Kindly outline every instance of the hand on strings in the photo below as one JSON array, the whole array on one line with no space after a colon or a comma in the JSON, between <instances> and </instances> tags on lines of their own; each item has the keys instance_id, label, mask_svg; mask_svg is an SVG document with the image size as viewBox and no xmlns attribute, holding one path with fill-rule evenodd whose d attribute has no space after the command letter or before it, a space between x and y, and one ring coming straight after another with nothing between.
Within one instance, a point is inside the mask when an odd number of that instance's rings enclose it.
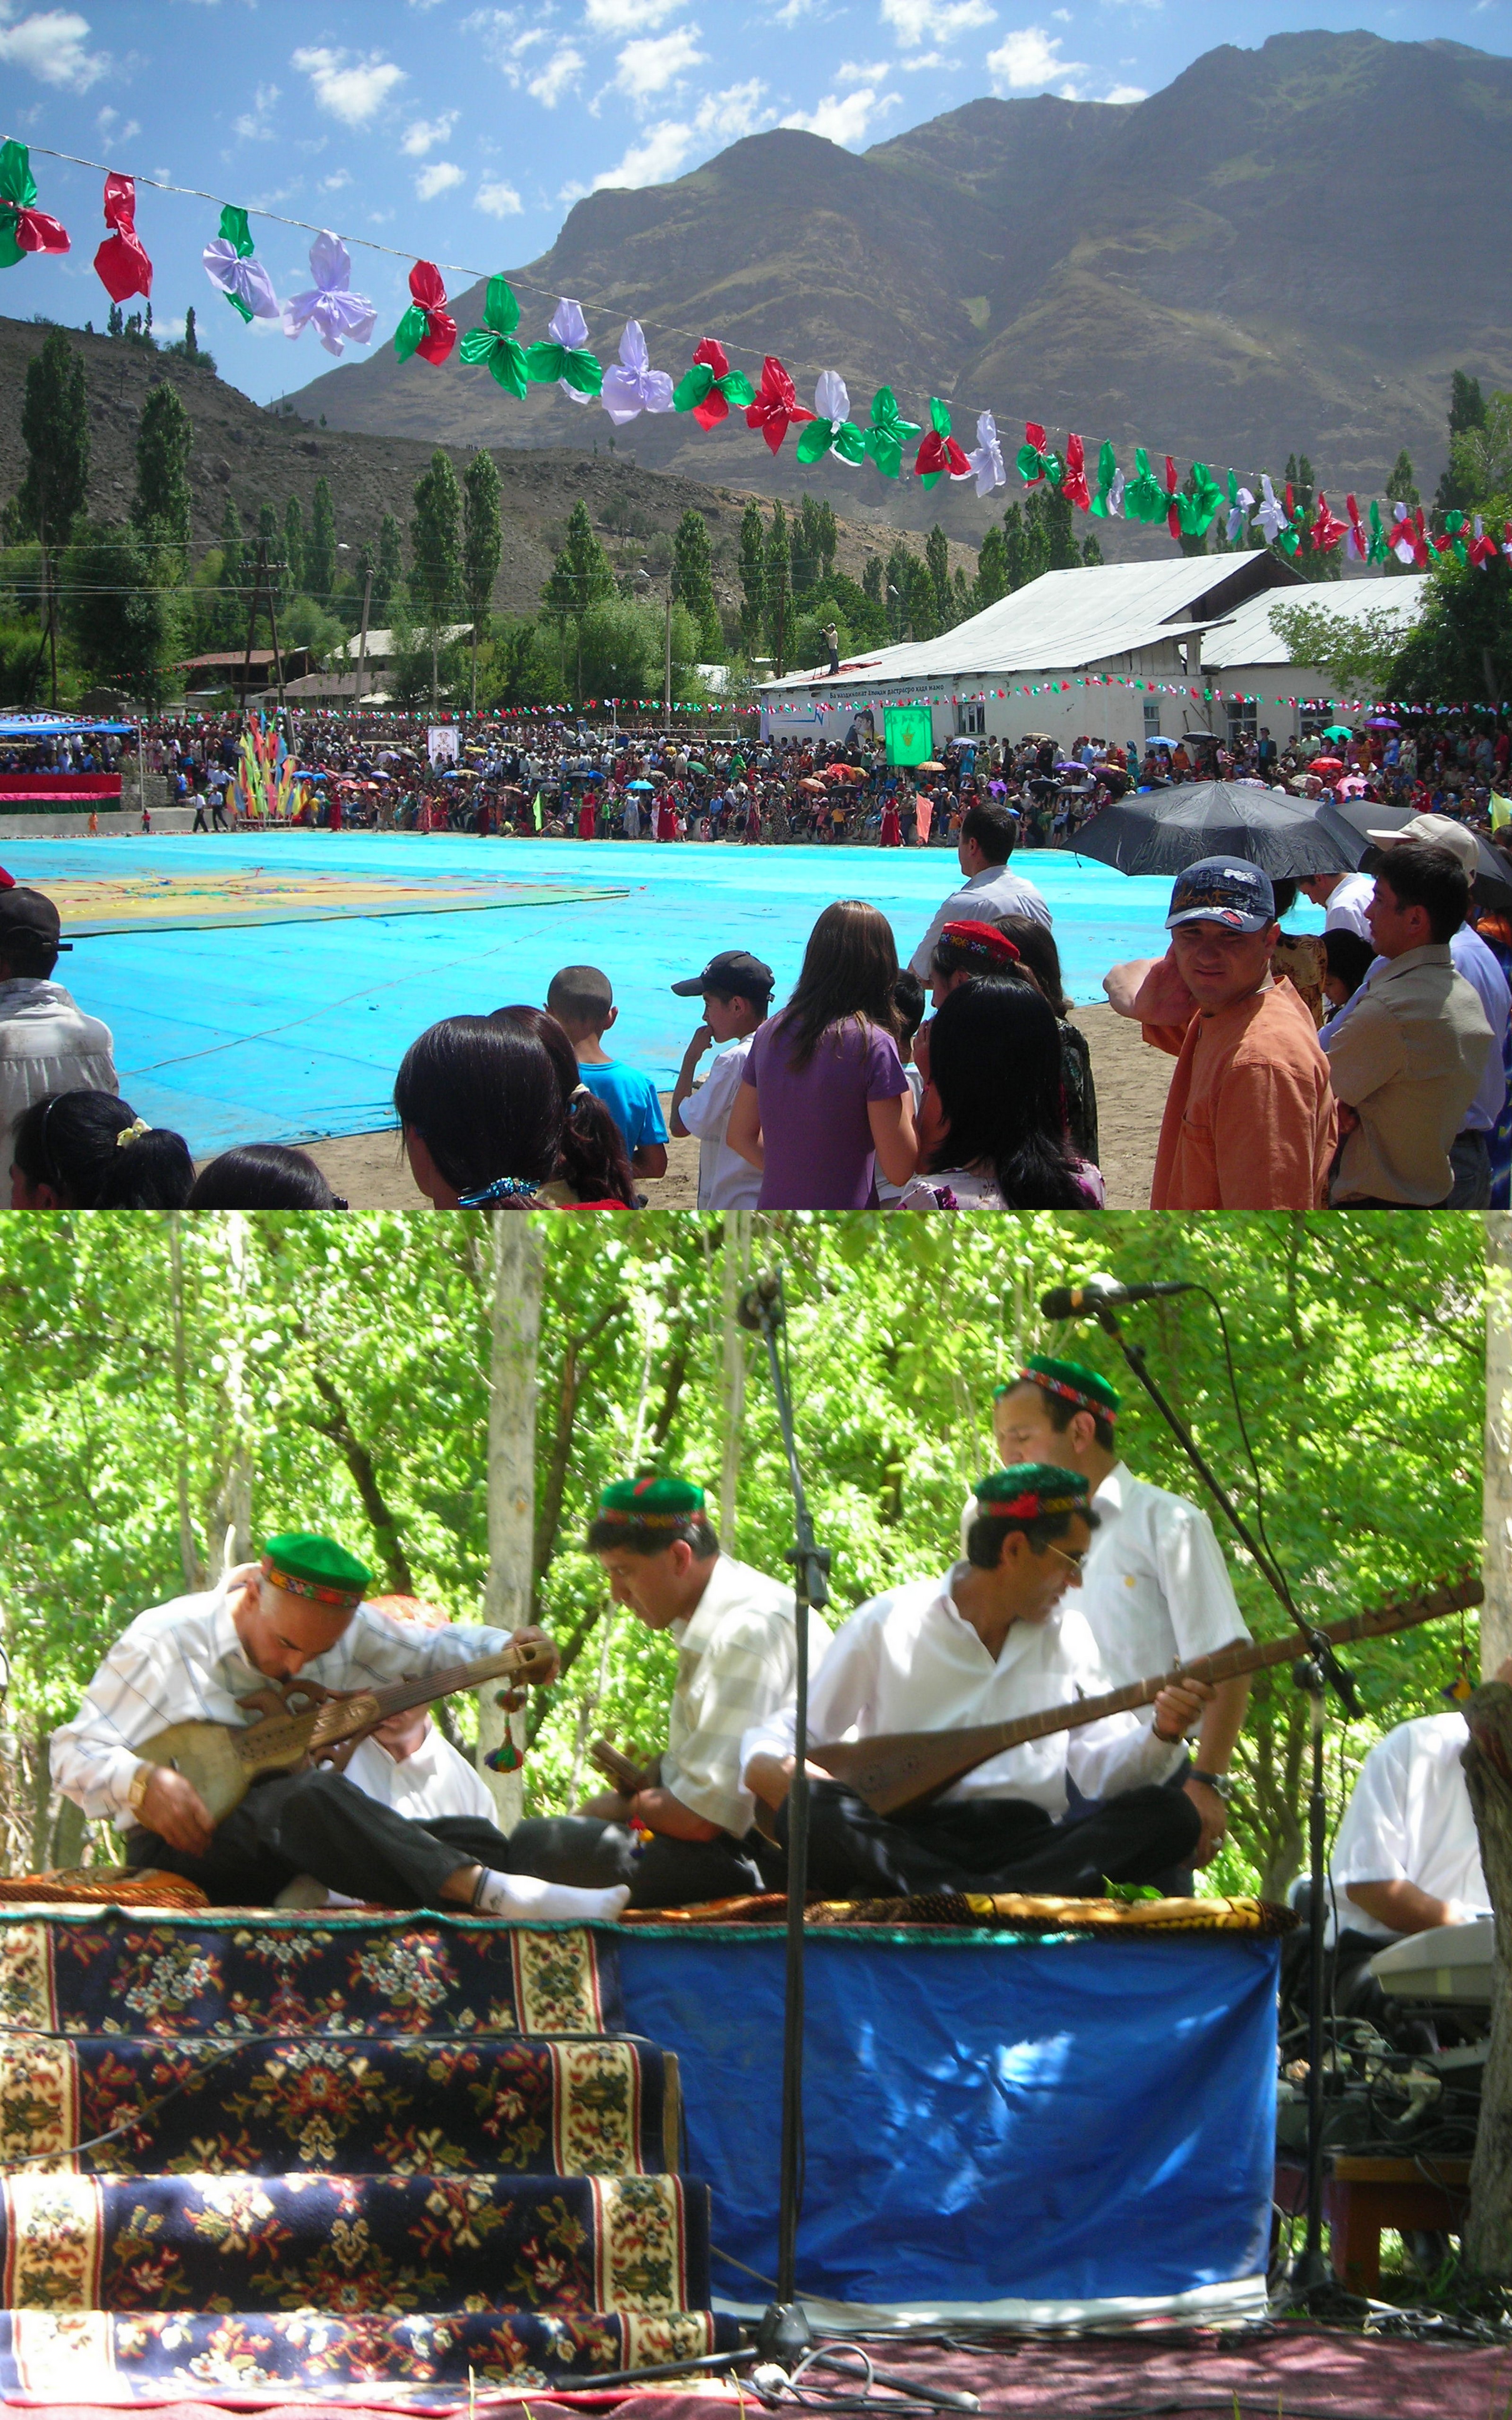
<instances>
[{"instance_id":1,"label":"hand on strings","mask_svg":"<svg viewBox=\"0 0 1512 2420\"><path fill-rule=\"evenodd\" d=\"M1174 1744L1187 1736L1199 1719L1203 1708L1213 1697L1212 1684L1186 1678L1163 1689L1154 1701L1154 1735L1166 1744Z\"/></svg>"},{"instance_id":2,"label":"hand on strings","mask_svg":"<svg viewBox=\"0 0 1512 2420\"><path fill-rule=\"evenodd\" d=\"M154 1766L144 1789L136 1811L144 1827L181 1853L200 1856L208 1852L214 1827L209 1812L192 1782L170 1767Z\"/></svg>"}]
</instances>

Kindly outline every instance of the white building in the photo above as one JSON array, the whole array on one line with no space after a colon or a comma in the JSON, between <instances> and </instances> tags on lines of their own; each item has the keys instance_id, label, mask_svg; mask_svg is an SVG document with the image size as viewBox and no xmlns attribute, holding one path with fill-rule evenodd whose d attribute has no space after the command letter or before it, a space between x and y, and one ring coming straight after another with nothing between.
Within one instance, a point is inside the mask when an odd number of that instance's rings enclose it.
<instances>
[{"instance_id":1,"label":"white building","mask_svg":"<svg viewBox=\"0 0 1512 2420\"><path fill-rule=\"evenodd\" d=\"M1082 735L1140 747L1158 735L1176 739L1183 731L1228 732L1263 722L1279 741L1297 736L1302 719L1295 700L1328 694L1327 675L1292 663L1270 619L1275 605L1314 603L1339 614L1386 606L1411 623L1420 611L1424 579L1396 578L1312 585L1269 550L1051 571L932 642L895 644L844 659L836 675L805 671L762 685L763 736L816 732L842 739L858 715L881 735L886 706L930 705L936 747L951 735L984 734L1017 740L1032 731L1069 744Z\"/></svg>"}]
</instances>

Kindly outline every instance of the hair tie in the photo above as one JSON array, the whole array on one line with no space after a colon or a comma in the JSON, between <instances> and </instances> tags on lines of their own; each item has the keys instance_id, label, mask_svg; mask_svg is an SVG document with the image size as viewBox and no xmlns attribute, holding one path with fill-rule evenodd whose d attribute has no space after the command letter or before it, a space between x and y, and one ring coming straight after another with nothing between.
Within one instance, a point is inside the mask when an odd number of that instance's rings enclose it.
<instances>
[{"instance_id":1,"label":"hair tie","mask_svg":"<svg viewBox=\"0 0 1512 2420\"><path fill-rule=\"evenodd\" d=\"M517 1196L532 1197L539 1191L538 1182L501 1177L486 1186L458 1196L458 1206L462 1208L476 1208Z\"/></svg>"},{"instance_id":2,"label":"hair tie","mask_svg":"<svg viewBox=\"0 0 1512 2420\"><path fill-rule=\"evenodd\" d=\"M127 1126L117 1132L116 1139L116 1148L131 1144L148 1134L151 1130L144 1119L137 1117Z\"/></svg>"}]
</instances>

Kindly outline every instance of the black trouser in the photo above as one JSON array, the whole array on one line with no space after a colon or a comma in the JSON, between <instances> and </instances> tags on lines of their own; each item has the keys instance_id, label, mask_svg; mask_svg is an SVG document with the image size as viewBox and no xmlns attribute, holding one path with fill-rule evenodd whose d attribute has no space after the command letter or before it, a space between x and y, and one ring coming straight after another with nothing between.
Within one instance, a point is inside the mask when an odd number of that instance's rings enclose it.
<instances>
[{"instance_id":1,"label":"black trouser","mask_svg":"<svg viewBox=\"0 0 1512 2420\"><path fill-rule=\"evenodd\" d=\"M1189 1855L1200 1834L1199 1818L1189 1798L1156 1786L1141 1787L1102 1803L1081 1821L1056 1823L1044 1810L1023 1800L999 1798L937 1803L898 1820L876 1815L859 1797L835 1782L820 1782L810 1787L809 1886L835 1896L903 1896L929 1891L1017 1892L1090 1898L1103 1896L1105 1882L1145 1883ZM786 1806L777 1825L785 1839Z\"/></svg>"},{"instance_id":2,"label":"black trouser","mask_svg":"<svg viewBox=\"0 0 1512 2420\"><path fill-rule=\"evenodd\" d=\"M628 1826L591 1817L534 1818L519 1825L510 1840L514 1868L563 1885L591 1888L628 1885L636 1908L676 1907L780 1887L784 1859L754 1832L742 1841L724 1832L708 1841L684 1841L658 1835L644 1837L642 1846Z\"/></svg>"},{"instance_id":3,"label":"black trouser","mask_svg":"<svg viewBox=\"0 0 1512 2420\"><path fill-rule=\"evenodd\" d=\"M1188 1855L1185 1861L1146 1878L1166 1897L1190 1898L1195 1892L1195 1869ZM1105 1802L1086 1798L1068 1776L1068 1810L1065 1822L1072 1823L1084 1821ZM1185 1794L1185 1784L1193 1770L1193 1759L1187 1753L1175 1772L1158 1786L1169 1792Z\"/></svg>"}]
</instances>

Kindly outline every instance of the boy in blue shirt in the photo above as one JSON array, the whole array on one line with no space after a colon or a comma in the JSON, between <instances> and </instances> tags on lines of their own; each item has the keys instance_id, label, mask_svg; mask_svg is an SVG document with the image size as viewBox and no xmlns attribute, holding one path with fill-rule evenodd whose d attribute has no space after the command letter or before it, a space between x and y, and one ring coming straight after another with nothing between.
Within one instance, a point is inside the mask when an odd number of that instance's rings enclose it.
<instances>
[{"instance_id":1,"label":"boy in blue shirt","mask_svg":"<svg viewBox=\"0 0 1512 2420\"><path fill-rule=\"evenodd\" d=\"M625 1137L635 1173L651 1179L666 1174L668 1133L655 1083L647 1077L604 1053L601 1037L618 1019L609 980L600 970L588 966L570 966L552 976L545 1005L569 1036L577 1055L581 1081L609 1109Z\"/></svg>"}]
</instances>

